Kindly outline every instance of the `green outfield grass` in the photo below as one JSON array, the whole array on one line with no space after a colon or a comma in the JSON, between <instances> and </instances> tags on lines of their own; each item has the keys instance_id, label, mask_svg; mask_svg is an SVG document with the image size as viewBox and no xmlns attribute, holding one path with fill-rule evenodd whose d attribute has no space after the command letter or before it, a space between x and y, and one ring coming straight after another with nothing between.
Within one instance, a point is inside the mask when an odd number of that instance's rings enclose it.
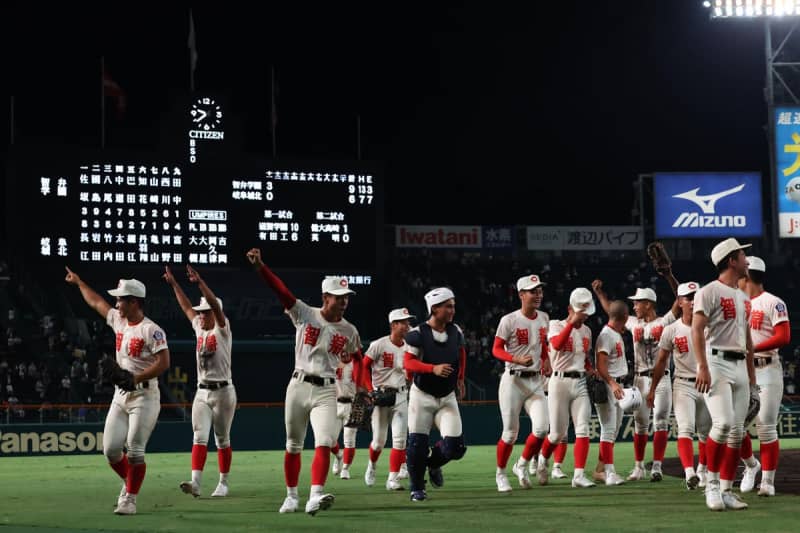
<instances>
[{"instance_id":1,"label":"green outfield grass","mask_svg":"<svg viewBox=\"0 0 800 533\"><path fill-rule=\"evenodd\" d=\"M334 507L313 517L304 514L280 515L277 511L285 495L282 470L283 452L234 452L230 495L227 499L193 498L179 491L178 484L188 477L190 453L148 454L148 474L138 501L138 516L117 516L112 513L120 486L114 473L106 465L102 455L19 458L0 458L0 527L0 531L34 529L39 532L49 530L172 531L357 531L374 532L405 530L412 531L592 531L799 531L800 521L796 512L800 497L782 494L767 500L751 494L743 498L752 505L747 511L714 513L706 509L702 492L688 492L678 478L665 477L662 483L638 482L617 487L571 488L569 479L551 481L549 486L498 494L494 480L495 447L473 446L462 461L445 466L445 488L429 490L430 500L423 503L410 503L407 491L388 493L383 486L388 465L388 452L380 458L378 483L371 490L362 483L367 453L359 449L352 470L354 477L347 482L331 476L326 488L337 496ZM619 472L628 472L632 462L632 443L620 443L615 450ZM209 454L203 489L204 496L213 491L217 479L215 454ZM301 508L307 498L311 452L304 452L301 480ZM782 448L800 448L800 439L783 441ZM591 445L590 466L594 465L598 445ZM564 469L571 473L571 446ZM669 442L668 455L675 455L675 442ZM517 445L512 462L523 448Z\"/></svg>"}]
</instances>

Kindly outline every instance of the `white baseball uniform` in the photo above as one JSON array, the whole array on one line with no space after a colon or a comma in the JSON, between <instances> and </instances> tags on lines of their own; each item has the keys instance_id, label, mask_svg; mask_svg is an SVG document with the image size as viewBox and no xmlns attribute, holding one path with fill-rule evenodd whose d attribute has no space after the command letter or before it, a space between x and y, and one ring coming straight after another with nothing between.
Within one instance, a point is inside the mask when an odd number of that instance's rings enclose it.
<instances>
[{"instance_id":1,"label":"white baseball uniform","mask_svg":"<svg viewBox=\"0 0 800 533\"><path fill-rule=\"evenodd\" d=\"M658 347L668 351L674 362L675 372L675 381L673 385L673 398L674 412L678 428L678 438L692 439L696 433L700 441L704 441L708 434L711 424L711 420L702 394L695 387L697 367L691 334L691 325L684 324L683 321L677 321L664 328ZM670 379L665 375L661 380Z\"/></svg>"},{"instance_id":2,"label":"white baseball uniform","mask_svg":"<svg viewBox=\"0 0 800 533\"><path fill-rule=\"evenodd\" d=\"M501 439L510 445L517 441L520 423L519 416L523 407L532 421L532 433L541 440L546 434L549 426L547 401L541 370L543 350L546 350L549 318L546 313L537 310L533 319L525 316L520 309L502 316L496 331L496 337L504 342L506 352L514 356L531 356L534 364L529 367L505 361L505 371L500 380L498 396L503 428Z\"/></svg>"},{"instance_id":3,"label":"white baseball uniform","mask_svg":"<svg viewBox=\"0 0 800 533\"><path fill-rule=\"evenodd\" d=\"M628 372L627 361L625 357L624 343L621 335L609 326L605 325L598 336L595 350L596 354L602 352L607 354L608 366L608 374L619 382L626 377ZM616 439L622 419L622 410L615 398L610 385L606 383L608 401L601 404L595 404L601 427L601 442L614 443Z\"/></svg>"},{"instance_id":4,"label":"white baseball uniform","mask_svg":"<svg viewBox=\"0 0 800 533\"><path fill-rule=\"evenodd\" d=\"M777 420L783 394L783 371L778 349L774 349L755 353L756 381L760 388L760 410L756 420L759 439L762 444L778 440L777 425ZM775 332L775 326L783 322L789 322L788 312L785 302L778 297L768 292L764 292L751 299L750 330L752 341L754 347L771 338Z\"/></svg>"},{"instance_id":5,"label":"white baseball uniform","mask_svg":"<svg viewBox=\"0 0 800 533\"><path fill-rule=\"evenodd\" d=\"M658 346L659 340L665 327L675 322L675 315L671 311L664 315L648 322L633 316L629 317L625 326L632 334L635 360L634 371L634 384L640 391L642 398L646 398L649 392L652 381L652 373L658 354ZM653 431L667 431L669 426L669 417L672 406L671 379L661 379L656 390L654 405L653 422ZM642 402L639 408L633 412L635 424L635 432L639 434L647 434L649 430L650 416L650 408L647 402ZM666 369L665 376L669 375L670 370Z\"/></svg>"},{"instance_id":6,"label":"white baseball uniform","mask_svg":"<svg viewBox=\"0 0 800 533\"><path fill-rule=\"evenodd\" d=\"M733 288L716 280L697 290L694 300L694 313L702 313L708 318L708 327L706 339L706 348L711 384L705 396L707 406L712 420L712 426L709 437L719 444L727 443L732 448L739 448L743 434L743 425L749 402L749 381L746 362L747 334L751 303L746 294L737 288ZM709 471L715 472L715 466L709 460Z\"/></svg>"},{"instance_id":7,"label":"white baseball uniform","mask_svg":"<svg viewBox=\"0 0 800 533\"><path fill-rule=\"evenodd\" d=\"M298 299L292 307L286 311L296 328L295 355L295 369L286 391L285 418L287 438L286 449L290 454L301 453L309 419L314 433L315 447L330 447L334 445L339 428L337 410L335 378L339 362L360 350L360 339L357 329L344 318L337 322L329 322L324 319L319 308L310 306Z\"/></svg>"},{"instance_id":8,"label":"white baseball uniform","mask_svg":"<svg viewBox=\"0 0 800 533\"><path fill-rule=\"evenodd\" d=\"M349 420L352 407L352 402L356 394L357 388L353 378L353 368L354 362L351 360L346 363L342 361L336 369L336 382L337 414L338 424L335 441L338 441L338 434L343 428L343 443L345 448L355 448L356 442L357 428L353 427L345 427L344 424Z\"/></svg>"},{"instance_id":9,"label":"white baseball uniform","mask_svg":"<svg viewBox=\"0 0 800 533\"><path fill-rule=\"evenodd\" d=\"M395 406L376 406L373 411L372 418L372 428L373 436L371 446L372 450L379 451L383 449L387 439L389 423L392 429L392 448L398 450L405 450L408 431L408 398L406 380L406 375L403 364L405 353L410 348L404 341L399 347L392 342L391 337L387 335L372 342L364 355L372 361L372 383L374 389L391 389L396 390Z\"/></svg>"},{"instance_id":10,"label":"white baseball uniform","mask_svg":"<svg viewBox=\"0 0 800 533\"><path fill-rule=\"evenodd\" d=\"M585 372L592 343L592 334L588 326L584 325L577 329L573 329L562 349L549 353L553 372L548 384L548 406L550 425L548 440L552 443L559 443L567 434L571 414L576 438L588 437L591 414L591 407L586 384ZM548 338L550 342L562 332L567 324L567 320L552 320L549 324Z\"/></svg>"},{"instance_id":11,"label":"white baseball uniform","mask_svg":"<svg viewBox=\"0 0 800 533\"><path fill-rule=\"evenodd\" d=\"M127 455L131 463L144 461L145 447L157 421L160 410L160 395L157 377L144 382L139 383L134 391L126 392L117 387L105 422L103 437L103 445L104 453L111 463L116 463L123 458L123 448L127 448ZM165 332L150 319L146 317L134 325L121 317L117 309L111 308L106 317L106 323L113 329L115 336L116 361L124 369L136 374L141 373L155 362L157 353L168 348Z\"/></svg>"}]
</instances>

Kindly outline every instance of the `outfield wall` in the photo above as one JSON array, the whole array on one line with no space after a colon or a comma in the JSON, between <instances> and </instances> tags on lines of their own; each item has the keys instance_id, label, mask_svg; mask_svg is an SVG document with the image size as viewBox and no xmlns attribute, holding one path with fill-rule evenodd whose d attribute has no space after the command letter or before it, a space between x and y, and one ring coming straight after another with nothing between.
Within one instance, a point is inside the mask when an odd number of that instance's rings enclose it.
<instances>
[{"instance_id":1,"label":"outfield wall","mask_svg":"<svg viewBox=\"0 0 800 533\"><path fill-rule=\"evenodd\" d=\"M0 457L36 455L102 453L103 423L69 424L46 424L22 424L0 425ZM240 408L235 415L232 432L232 445L235 450L259 450L284 449L285 437L282 406L259 408ZM502 429L497 404L461 406L465 437L469 445L496 444ZM191 421L162 421L158 423L147 448L148 452L178 452L191 450L192 432ZM800 437L800 410L782 412L779 416L778 429L780 438L791 438ZM632 441L634 428L633 418L626 414L618 436L618 441ZM590 427L590 437L593 443L599 441L600 427L597 418L593 415ZM367 432L358 432L358 448L367 448L371 435ZM530 422L523 418L518 442L523 442L530 430ZM306 439L306 448L314 447L310 427ZM677 438L677 428L672 419L670 439ZM755 426L750 426L750 434L755 437ZM575 437L570 426L570 441ZM209 447L214 448L212 434Z\"/></svg>"}]
</instances>

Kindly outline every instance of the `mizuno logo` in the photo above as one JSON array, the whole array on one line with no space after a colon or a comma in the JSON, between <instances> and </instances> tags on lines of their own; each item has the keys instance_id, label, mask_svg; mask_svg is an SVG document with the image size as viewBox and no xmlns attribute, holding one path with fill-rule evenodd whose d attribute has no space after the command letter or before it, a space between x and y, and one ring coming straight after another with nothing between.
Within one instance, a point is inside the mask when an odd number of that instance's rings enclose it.
<instances>
[{"instance_id":1,"label":"mizuno logo","mask_svg":"<svg viewBox=\"0 0 800 533\"><path fill-rule=\"evenodd\" d=\"M713 194L705 195L698 195L699 187L679 194L673 195L674 198L679 198L691 201L698 205L705 214L715 214L715 205L718 200L741 191L745 187L744 183L740 185L724 191Z\"/></svg>"}]
</instances>

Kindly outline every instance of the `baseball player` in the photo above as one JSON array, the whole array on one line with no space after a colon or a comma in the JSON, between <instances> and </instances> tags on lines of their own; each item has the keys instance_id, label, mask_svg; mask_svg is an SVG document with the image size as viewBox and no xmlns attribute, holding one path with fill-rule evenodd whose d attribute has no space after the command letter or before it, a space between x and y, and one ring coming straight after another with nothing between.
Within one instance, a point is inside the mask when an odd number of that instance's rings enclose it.
<instances>
[{"instance_id":1,"label":"baseball player","mask_svg":"<svg viewBox=\"0 0 800 533\"><path fill-rule=\"evenodd\" d=\"M746 465L740 487L741 492L749 492L753 490L758 469L762 470L762 478L758 494L762 496L775 496L775 471L778 463L779 447L777 428L777 419L783 394L783 372L778 350L790 342L790 326L786 304L778 297L764 290L765 263L760 257L748 256L747 260L749 264L747 277L740 279L739 285L751 298L750 332L754 348L754 361L756 381L760 389L760 407L756 421L756 425L759 438L761 463L753 457L750 435L745 431L742 446L742 459Z\"/></svg>"},{"instance_id":2,"label":"baseball player","mask_svg":"<svg viewBox=\"0 0 800 533\"><path fill-rule=\"evenodd\" d=\"M195 269L187 264L187 275L190 282L197 284L202 295L199 306L193 306L167 265L163 278L172 288L179 304L194 329L197 341L196 348L198 387L192 406L193 443L191 457L191 480L180 484L181 491L200 497L202 474L207 456L208 437L213 423L220 475L218 484L211 497L224 497L228 495L228 478L232 457L230 441L230 432L237 401L236 392L232 382L231 365L232 336L229 323L223 311L222 302L210 289Z\"/></svg>"},{"instance_id":3,"label":"baseball player","mask_svg":"<svg viewBox=\"0 0 800 533\"><path fill-rule=\"evenodd\" d=\"M351 479L350 469L355 455L356 439L358 428L345 426L350 417L353 401L357 391L357 387L354 378L354 362L347 354L339 362L336 372L336 387L338 428L336 432L336 437L331 452L334 457L332 472L339 475L341 479ZM344 450L339 449L338 435L341 430L343 434L343 440Z\"/></svg>"},{"instance_id":4,"label":"baseball player","mask_svg":"<svg viewBox=\"0 0 800 533\"><path fill-rule=\"evenodd\" d=\"M497 328L492 352L495 358L505 362L505 370L500 381L498 396L503 428L501 437L497 444L497 460L496 481L498 492L510 492L512 489L506 474L506 466L518 436L520 411L524 408L532 422L532 429L520 458L512 467L512 471L518 478L520 486L527 489L531 487L527 466L531 459L538 455L549 426L546 398L544 388L544 376L550 373L547 348L548 315L539 310L542 301L544 284L537 275L527 275L518 279L517 287L521 308L502 317Z\"/></svg>"},{"instance_id":5,"label":"baseball player","mask_svg":"<svg viewBox=\"0 0 800 533\"><path fill-rule=\"evenodd\" d=\"M706 447L708 478L705 493L707 506L713 511L748 508L731 490L739 460L744 421L748 408L750 395L757 394L753 361L753 348L748 325L751 305L749 297L736 286L739 280L747 275L748 262L743 250L751 245L742 245L732 237L719 243L712 249L711 258L719 273L718 278L698 290L694 299L692 326L692 339L697 361L696 389L704 394L712 423Z\"/></svg>"},{"instance_id":6,"label":"baseball player","mask_svg":"<svg viewBox=\"0 0 800 533\"><path fill-rule=\"evenodd\" d=\"M621 334L625 329L629 317L627 304L619 299L609 303L608 315L610 321L603 328L598 336L595 350L597 374L606 382L607 394L607 402L595 404L601 428L600 447L600 462L604 464L605 482L607 486L624 484L624 479L616 473L614 465L614 444L621 424L623 412L618 402L624 396L622 384L628 372L627 362L624 351L624 344Z\"/></svg>"},{"instance_id":7,"label":"baseball player","mask_svg":"<svg viewBox=\"0 0 800 533\"><path fill-rule=\"evenodd\" d=\"M638 288L633 296L627 298L633 301L634 316L629 318L624 327L632 333L635 359L634 386L638 387L643 398L647 398L651 385L653 368L657 357L657 346L664 327L674 322L678 316L677 297L668 313L661 317L656 316L656 292L649 288ZM660 389L656 390L655 408L653 412L653 464L651 474L651 481L661 481L663 477L662 465L667 443L672 398L671 380L661 380ZM648 437L651 409L645 401L633 412L635 425L634 440L634 467L627 479L631 481L640 480L645 476L644 458ZM602 280L596 280L591 284L607 314L609 302L603 290ZM677 283L669 270L666 276L671 285Z\"/></svg>"},{"instance_id":8,"label":"baseball player","mask_svg":"<svg viewBox=\"0 0 800 533\"><path fill-rule=\"evenodd\" d=\"M441 286L426 293L425 298L429 319L411 330L406 337L408 347L404 359L404 368L414 376L409 396L409 430L407 452L407 461L412 501L424 501L427 497L424 478L426 467L431 484L437 488L443 486L444 480L441 467L450 461L461 459L467 451L462 431L462 424L455 390L460 400L464 395L464 379L466 359L465 340L461 329L453 323L455 312L455 296L451 289ZM429 433L435 423L443 439L429 448Z\"/></svg>"},{"instance_id":9,"label":"baseball player","mask_svg":"<svg viewBox=\"0 0 800 533\"><path fill-rule=\"evenodd\" d=\"M297 487L301 463L301 453L309 420L314 434L315 454L311 471L311 488L305 511L311 515L328 508L334 503L334 495L323 492L330 462L331 448L336 440L339 427L337 413L336 371L340 362L352 360L361 363L360 340L357 329L344 318L350 295L356 293L349 288L347 278L329 276L322 281L322 308L312 307L295 297L280 279L262 262L260 249L254 248L247 252L247 258L278 297L296 328L295 355L295 368L287 388L285 401L286 449L284 469L288 494L278 512L285 513L297 511L299 504ZM353 364L354 382L360 383L360 363Z\"/></svg>"},{"instance_id":10,"label":"baseball player","mask_svg":"<svg viewBox=\"0 0 800 533\"><path fill-rule=\"evenodd\" d=\"M571 416L575 430L573 487L591 487L596 484L585 477L585 466L589 450L589 427L591 416L591 407L586 384L586 373L592 369L588 356L592 343L592 332L584 322L596 309L590 292L584 288L578 288L571 293L567 320L550 320L548 336L553 351L552 364L553 371L548 383L548 400L550 427L549 436L545 439L538 462L537 474L541 483L547 481L547 462L551 454L558 449L566 438ZM562 455L558 462L564 460Z\"/></svg>"},{"instance_id":11,"label":"baseball player","mask_svg":"<svg viewBox=\"0 0 800 533\"><path fill-rule=\"evenodd\" d=\"M124 482L114 512L121 515L136 514L137 497L143 482L146 470L145 455L146 445L157 421L160 410L160 395L157 378L170 366L170 356L165 333L157 324L144 316L143 307L146 289L143 283L135 279L120 279L118 287L107 292L116 298L116 305L113 309L107 301L86 284L77 274L67 268L66 281L78 287L85 302L106 320L107 325L113 329L116 337L116 361L122 369L133 374L132 390L124 390L117 386L105 421L103 437L103 451L111 467Z\"/></svg>"},{"instance_id":12,"label":"baseball player","mask_svg":"<svg viewBox=\"0 0 800 533\"><path fill-rule=\"evenodd\" d=\"M389 424L392 428L392 447L389 460L390 464L386 490L404 490L398 479L401 466L405 461L408 430L408 403L406 377L403 362L408 346L404 340L410 329L410 319L415 317L405 308L391 310L388 316L390 327L390 334L372 342L364 355L363 364L363 373L367 390L377 390L387 404L394 395L393 405L375 405L372 415L372 432L373 436L369 449L369 461L365 475L365 483L369 486L374 486L376 474L376 464L387 439Z\"/></svg>"},{"instance_id":13,"label":"baseball player","mask_svg":"<svg viewBox=\"0 0 800 533\"><path fill-rule=\"evenodd\" d=\"M553 465L550 476L555 479L562 479L568 477L562 470L562 465L567 452L568 446L567 436L566 434L555 448L553 454Z\"/></svg>"},{"instance_id":14,"label":"baseball player","mask_svg":"<svg viewBox=\"0 0 800 533\"><path fill-rule=\"evenodd\" d=\"M704 397L695 388L697 365L692 347L691 328L694 296L700 285L695 282L687 282L679 285L677 290L682 319L667 326L662 333L659 343L659 355L653 371L653 382L646 399L650 407L654 405L659 383L664 376L671 356L674 360L675 372L675 381L673 387L673 402L678 431L677 447L680 459L685 472L686 489L693 490L700 485L700 477L694 468L693 436L696 432L699 442L705 442L711 425L711 420L707 410ZM702 461L697 470L702 474L706 467Z\"/></svg>"}]
</instances>

